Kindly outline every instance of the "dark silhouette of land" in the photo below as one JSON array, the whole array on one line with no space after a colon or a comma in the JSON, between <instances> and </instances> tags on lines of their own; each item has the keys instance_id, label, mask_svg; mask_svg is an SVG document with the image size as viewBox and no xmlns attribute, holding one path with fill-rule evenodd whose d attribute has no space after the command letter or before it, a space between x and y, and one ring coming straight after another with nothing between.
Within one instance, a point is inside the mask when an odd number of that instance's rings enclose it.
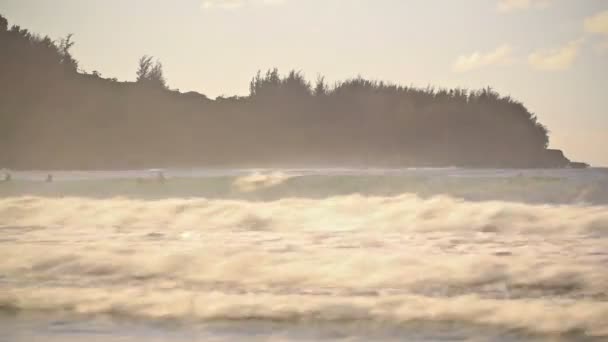
<instances>
[{"instance_id":1,"label":"dark silhouette of land","mask_svg":"<svg viewBox=\"0 0 608 342\"><path fill-rule=\"evenodd\" d=\"M421 88L407 87L355 78L329 86L320 78L312 85L298 72L293 71L282 77L276 69L256 75L250 83L250 96L210 99L200 93L169 90L163 75L162 65L149 56L140 58L136 82L121 82L103 77L97 72L85 73L69 51L74 43L71 36L57 41L34 34L17 26L9 27L6 18L0 18L0 166L15 169L104 169L161 167L318 166L378 166L393 167L416 166L515 167L581 167L585 165L572 163L559 151L547 149L549 138L547 129L517 100L501 96L490 88L479 90Z\"/></svg>"}]
</instances>

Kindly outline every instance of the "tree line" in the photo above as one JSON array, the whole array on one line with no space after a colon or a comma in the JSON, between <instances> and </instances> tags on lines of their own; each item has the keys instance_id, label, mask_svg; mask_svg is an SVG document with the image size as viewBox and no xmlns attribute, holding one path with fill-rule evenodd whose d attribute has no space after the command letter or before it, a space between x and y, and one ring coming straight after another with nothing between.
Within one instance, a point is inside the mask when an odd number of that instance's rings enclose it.
<instances>
[{"instance_id":1,"label":"tree line","mask_svg":"<svg viewBox=\"0 0 608 342\"><path fill-rule=\"evenodd\" d=\"M556 167L567 166L569 162L560 152L547 149L549 142L548 130L522 103L488 88L477 90L409 87L357 77L329 85L322 76L310 83L298 70L283 75L276 69L258 73L251 79L249 96L220 97L214 100L195 92L181 92L169 89L163 73L163 65L151 56L143 56L138 62L135 82L120 82L94 71L89 73L82 70L70 51L74 44L72 35L57 40L35 34L16 25L9 27L7 20L0 15L0 146L0 166L11 168L73 168L77 169L194 166L377 166Z\"/></svg>"}]
</instances>

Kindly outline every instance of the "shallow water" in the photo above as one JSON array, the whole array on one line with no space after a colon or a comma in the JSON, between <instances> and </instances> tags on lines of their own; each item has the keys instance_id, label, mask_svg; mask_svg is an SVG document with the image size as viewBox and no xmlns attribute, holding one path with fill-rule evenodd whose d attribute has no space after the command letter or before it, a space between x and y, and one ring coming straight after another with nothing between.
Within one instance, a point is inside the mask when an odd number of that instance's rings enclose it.
<instances>
[{"instance_id":1,"label":"shallow water","mask_svg":"<svg viewBox=\"0 0 608 342\"><path fill-rule=\"evenodd\" d=\"M603 169L579 170L416 170L293 170L165 171L166 182L157 181L153 173L142 171L94 173L56 172L54 183L43 183L43 173L30 172L14 173L12 182L0 184L0 328L8 341L195 341L324 341L602 341L608 337L608 173Z\"/></svg>"}]
</instances>

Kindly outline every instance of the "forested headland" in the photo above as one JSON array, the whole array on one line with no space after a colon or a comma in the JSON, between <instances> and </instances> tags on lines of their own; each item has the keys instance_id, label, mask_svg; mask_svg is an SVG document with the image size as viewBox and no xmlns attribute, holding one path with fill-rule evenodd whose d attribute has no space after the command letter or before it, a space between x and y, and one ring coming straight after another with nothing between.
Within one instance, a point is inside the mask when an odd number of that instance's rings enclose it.
<instances>
[{"instance_id":1,"label":"forested headland","mask_svg":"<svg viewBox=\"0 0 608 342\"><path fill-rule=\"evenodd\" d=\"M410 87L368 80L359 77L328 85L321 76L311 83L300 72L292 71L282 75L275 69L253 75L248 96L211 99L196 92L182 92L170 89L163 75L163 65L147 55L138 60L137 81L124 83L93 72L82 71L70 50L74 43L71 36L56 40L8 23L4 17L0 16L0 167L16 169L124 169L158 167L291 167L314 166L438 167L449 166L478 167L568 167L574 165L560 151L548 149L549 132L521 102L487 88L479 90L424 88Z\"/></svg>"}]
</instances>

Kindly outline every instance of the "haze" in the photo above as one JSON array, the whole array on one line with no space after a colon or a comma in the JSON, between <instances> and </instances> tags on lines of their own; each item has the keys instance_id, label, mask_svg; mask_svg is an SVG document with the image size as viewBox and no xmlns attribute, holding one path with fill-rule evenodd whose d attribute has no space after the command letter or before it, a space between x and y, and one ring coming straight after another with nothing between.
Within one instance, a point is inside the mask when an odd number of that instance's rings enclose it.
<instances>
[{"instance_id":1,"label":"haze","mask_svg":"<svg viewBox=\"0 0 608 342\"><path fill-rule=\"evenodd\" d=\"M143 54L153 55L162 60L169 86L183 91L194 90L210 96L247 94L249 81L257 70L276 67L282 70L303 70L309 79L314 79L317 73L325 76L330 83L358 75L372 79L386 80L405 85L478 88L489 86L524 103L551 131L551 148L565 149L574 160L582 160L595 165L608 165L608 135L607 99L605 81L608 77L608 4L601 0L463 0L457 1L421 0L350 0L216 0L212 1L190 0L175 2L160 0L106 1L85 1L1 0L0 10L12 23L58 38L73 32L76 43L72 53L86 72L96 70L106 77L115 77L121 80L134 80L138 58Z\"/></svg>"}]
</instances>

